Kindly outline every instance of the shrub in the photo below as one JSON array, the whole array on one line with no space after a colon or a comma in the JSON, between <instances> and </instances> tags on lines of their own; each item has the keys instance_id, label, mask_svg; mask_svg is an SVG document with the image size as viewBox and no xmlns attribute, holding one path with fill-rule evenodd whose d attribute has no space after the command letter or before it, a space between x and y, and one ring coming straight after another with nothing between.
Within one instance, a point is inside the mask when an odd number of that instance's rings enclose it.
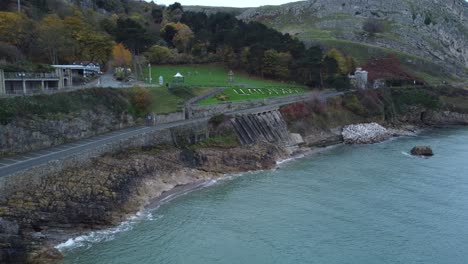
<instances>
[{"instance_id":1,"label":"shrub","mask_svg":"<svg viewBox=\"0 0 468 264\"><path fill-rule=\"evenodd\" d=\"M303 102L299 102L294 104L288 105L281 108L280 110L283 115L288 121L292 121L304 118L310 115L311 114L308 106Z\"/></svg>"},{"instance_id":2,"label":"shrub","mask_svg":"<svg viewBox=\"0 0 468 264\"><path fill-rule=\"evenodd\" d=\"M378 93L374 90L363 90L365 91L360 91L358 92L358 96L362 105L367 111L370 115L377 115L381 114L383 110L384 104L380 98Z\"/></svg>"},{"instance_id":3,"label":"shrub","mask_svg":"<svg viewBox=\"0 0 468 264\"><path fill-rule=\"evenodd\" d=\"M322 100L318 97L314 97L309 103L311 110L315 113L319 115L325 114L327 109L327 105L326 100Z\"/></svg>"},{"instance_id":4,"label":"shrub","mask_svg":"<svg viewBox=\"0 0 468 264\"><path fill-rule=\"evenodd\" d=\"M362 116L366 116L368 115L368 111L365 108L361 103L356 95L357 94L348 94L343 97L343 106L352 112L358 115Z\"/></svg>"},{"instance_id":5,"label":"shrub","mask_svg":"<svg viewBox=\"0 0 468 264\"><path fill-rule=\"evenodd\" d=\"M131 106L126 93L123 91L114 89L98 88L94 89L88 89L65 93L59 93L51 95L44 95L4 98L0 99L0 123L7 124L17 117L36 117L45 118L50 115L65 114L87 110L95 110L99 108L105 108L117 114L128 110Z\"/></svg>"},{"instance_id":6,"label":"shrub","mask_svg":"<svg viewBox=\"0 0 468 264\"><path fill-rule=\"evenodd\" d=\"M431 109L436 109L440 107L441 103L440 103L438 95L432 91L420 88L402 88L400 89L392 89L392 96L394 97L394 101L397 108L400 112L404 112L407 108L406 106L417 105Z\"/></svg>"},{"instance_id":7,"label":"shrub","mask_svg":"<svg viewBox=\"0 0 468 264\"><path fill-rule=\"evenodd\" d=\"M139 87L134 87L130 92L130 101L132 104L135 115L140 116L140 117L145 115L150 112L151 107L153 103L153 99L151 93L147 90L143 88Z\"/></svg>"},{"instance_id":8,"label":"shrub","mask_svg":"<svg viewBox=\"0 0 468 264\"><path fill-rule=\"evenodd\" d=\"M149 61L153 64L163 64L172 62L173 60L174 55L172 51L168 48L163 46L155 45L154 45L145 52L144 55L147 59Z\"/></svg>"}]
</instances>

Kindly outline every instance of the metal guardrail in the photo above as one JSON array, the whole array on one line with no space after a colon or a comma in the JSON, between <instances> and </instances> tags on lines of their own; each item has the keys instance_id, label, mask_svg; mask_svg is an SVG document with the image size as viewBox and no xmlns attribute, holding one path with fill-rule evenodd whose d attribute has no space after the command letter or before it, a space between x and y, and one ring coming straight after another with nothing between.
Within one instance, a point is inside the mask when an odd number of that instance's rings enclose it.
<instances>
[{"instance_id":1,"label":"metal guardrail","mask_svg":"<svg viewBox=\"0 0 468 264\"><path fill-rule=\"evenodd\" d=\"M59 79L59 76L55 73L36 73L26 72L28 73L22 72L5 72L3 77L7 80L11 80L34 79Z\"/></svg>"},{"instance_id":2,"label":"metal guardrail","mask_svg":"<svg viewBox=\"0 0 468 264\"><path fill-rule=\"evenodd\" d=\"M72 91L94 88L94 87L79 86L77 87L68 87L60 89L54 88L56 89L52 89L40 90L41 89L29 90L26 94L21 90L17 90L13 93L9 93L1 95L0 94L0 98L13 97L24 96L45 95L49 95L59 93L71 92Z\"/></svg>"}]
</instances>

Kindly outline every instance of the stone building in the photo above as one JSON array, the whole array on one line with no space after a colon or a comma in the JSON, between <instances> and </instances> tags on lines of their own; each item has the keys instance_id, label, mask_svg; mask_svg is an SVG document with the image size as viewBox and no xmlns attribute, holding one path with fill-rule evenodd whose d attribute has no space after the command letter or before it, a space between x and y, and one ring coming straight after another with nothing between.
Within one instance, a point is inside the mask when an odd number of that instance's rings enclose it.
<instances>
[{"instance_id":1,"label":"stone building","mask_svg":"<svg viewBox=\"0 0 468 264\"><path fill-rule=\"evenodd\" d=\"M355 72L355 76L356 86L358 89L367 89L368 87L368 72L364 70L361 69L363 68L357 68Z\"/></svg>"},{"instance_id":2,"label":"stone building","mask_svg":"<svg viewBox=\"0 0 468 264\"><path fill-rule=\"evenodd\" d=\"M39 73L33 72L6 72L0 68L0 96L11 95L20 95L31 94L49 91L59 90L72 85L72 79L70 71L66 69L56 69L52 72L43 72Z\"/></svg>"}]
</instances>

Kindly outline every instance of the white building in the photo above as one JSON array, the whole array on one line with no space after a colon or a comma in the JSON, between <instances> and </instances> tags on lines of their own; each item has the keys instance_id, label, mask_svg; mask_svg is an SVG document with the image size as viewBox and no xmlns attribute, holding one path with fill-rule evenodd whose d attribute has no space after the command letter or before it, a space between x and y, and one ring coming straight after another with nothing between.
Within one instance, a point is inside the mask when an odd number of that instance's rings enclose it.
<instances>
[{"instance_id":1,"label":"white building","mask_svg":"<svg viewBox=\"0 0 468 264\"><path fill-rule=\"evenodd\" d=\"M355 72L355 75L356 85L358 89L367 89L368 85L368 72L364 70L361 69L363 68L357 68Z\"/></svg>"}]
</instances>

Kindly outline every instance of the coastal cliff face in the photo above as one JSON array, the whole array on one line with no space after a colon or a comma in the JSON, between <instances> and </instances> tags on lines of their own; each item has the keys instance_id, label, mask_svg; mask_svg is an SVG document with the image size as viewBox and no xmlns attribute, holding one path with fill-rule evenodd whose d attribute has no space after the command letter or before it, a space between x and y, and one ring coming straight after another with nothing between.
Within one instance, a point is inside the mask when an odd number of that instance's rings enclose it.
<instances>
[{"instance_id":1,"label":"coastal cliff face","mask_svg":"<svg viewBox=\"0 0 468 264\"><path fill-rule=\"evenodd\" d=\"M0 217L15 220L23 232L24 240L28 242L29 250L35 251L42 246L44 241L59 241L72 234L62 230L84 232L116 224L150 203L155 198L179 185L185 185L219 177L227 173L236 173L253 170L274 168L276 160L286 157L286 153L274 144L262 143L254 146L238 147L227 149L212 148L188 149L180 149L169 146L156 146L130 150L120 153L107 155L95 159L85 167L71 167L59 172L46 175L25 187L20 180L17 186L12 186L16 191L0 201ZM34 255L29 259L33 262L44 256ZM57 232L63 234L57 237Z\"/></svg>"},{"instance_id":2,"label":"coastal cliff face","mask_svg":"<svg viewBox=\"0 0 468 264\"><path fill-rule=\"evenodd\" d=\"M343 40L373 45L415 55L438 64L461 76L467 76L468 62L468 12L468 3L462 0L450 0L446 1L432 0L419 1L396 0L352 0L348 1L328 0L311 0L291 3L279 6L267 6L246 10L238 17L246 21L255 20L266 24L282 32L291 34L308 43L316 42L328 45L337 40ZM368 36L362 29L367 18L374 18L381 21L384 25L383 32L373 36ZM454 67L449 64L458 65Z\"/></svg>"}]
</instances>

